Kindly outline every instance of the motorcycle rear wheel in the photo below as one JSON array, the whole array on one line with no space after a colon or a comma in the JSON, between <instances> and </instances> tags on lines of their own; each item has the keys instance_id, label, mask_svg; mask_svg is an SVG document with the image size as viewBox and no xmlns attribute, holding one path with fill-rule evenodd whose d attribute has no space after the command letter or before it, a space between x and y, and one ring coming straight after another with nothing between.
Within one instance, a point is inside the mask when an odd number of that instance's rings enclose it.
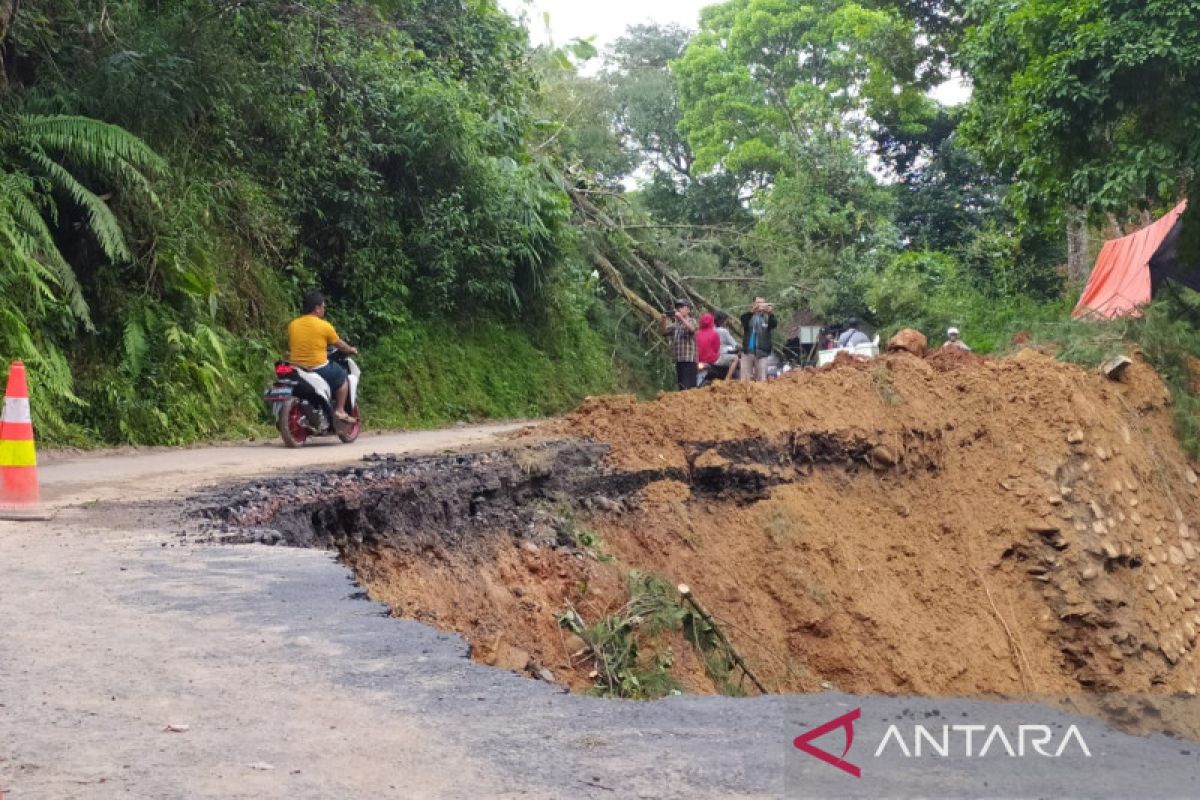
<instances>
[{"instance_id":1,"label":"motorcycle rear wheel","mask_svg":"<svg viewBox=\"0 0 1200 800\"><path fill-rule=\"evenodd\" d=\"M308 438L309 432L303 424L304 415L300 403L294 398L288 398L284 403L277 420L277 427L284 443L289 448L297 448L303 446Z\"/></svg>"},{"instance_id":2,"label":"motorcycle rear wheel","mask_svg":"<svg viewBox=\"0 0 1200 800\"><path fill-rule=\"evenodd\" d=\"M350 415L353 420L351 423L336 423L337 435L341 442L346 443L353 443L358 437L361 431L361 414L360 409L357 405L351 410Z\"/></svg>"}]
</instances>

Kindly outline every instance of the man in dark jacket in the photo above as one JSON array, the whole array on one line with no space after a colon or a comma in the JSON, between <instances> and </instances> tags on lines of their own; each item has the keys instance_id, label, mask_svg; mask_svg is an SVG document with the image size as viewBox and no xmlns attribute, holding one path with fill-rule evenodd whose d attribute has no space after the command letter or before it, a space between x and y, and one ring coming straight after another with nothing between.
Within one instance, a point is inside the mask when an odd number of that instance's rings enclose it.
<instances>
[{"instance_id":1,"label":"man in dark jacket","mask_svg":"<svg viewBox=\"0 0 1200 800\"><path fill-rule=\"evenodd\" d=\"M772 351L772 332L777 325L772 306L761 297L756 297L750 311L741 315L744 337L744 351L741 359L740 372L743 381L755 380L765 381L767 377L768 361Z\"/></svg>"}]
</instances>

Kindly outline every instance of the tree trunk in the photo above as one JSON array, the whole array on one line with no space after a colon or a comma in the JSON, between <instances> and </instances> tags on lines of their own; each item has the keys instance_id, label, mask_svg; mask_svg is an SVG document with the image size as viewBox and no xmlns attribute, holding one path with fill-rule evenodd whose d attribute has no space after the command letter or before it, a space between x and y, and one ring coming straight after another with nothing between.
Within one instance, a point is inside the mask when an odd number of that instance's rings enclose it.
<instances>
[{"instance_id":1,"label":"tree trunk","mask_svg":"<svg viewBox=\"0 0 1200 800\"><path fill-rule=\"evenodd\" d=\"M582 219L608 232L621 236L628 246L628 251L613 258L619 265L631 263L649 277L651 283L656 283L666 292L666 296L659 299L667 302L678 296L688 297L695 306L714 309L718 307L693 288L686 285L672 269L655 258L652 253L643 252L638 241L626 231L624 227L594 204L580 192L566 189ZM606 259L604 264L597 264L606 277L610 277L609 268L619 277L621 272ZM628 300L635 294L622 280L620 286L614 285L618 292ZM731 316L729 328L736 333L741 333L740 323ZM637 308L644 313L644 309Z\"/></svg>"},{"instance_id":2,"label":"tree trunk","mask_svg":"<svg viewBox=\"0 0 1200 800\"><path fill-rule=\"evenodd\" d=\"M8 38L14 20L20 5L20 0L0 0L0 93L7 92L9 85L6 64Z\"/></svg>"},{"instance_id":3,"label":"tree trunk","mask_svg":"<svg viewBox=\"0 0 1200 800\"><path fill-rule=\"evenodd\" d=\"M660 322L663 317L663 313L648 303L626 285L619 270L604 256L597 253L594 257L594 262L616 292L633 308L642 314L645 319L650 322Z\"/></svg>"},{"instance_id":4,"label":"tree trunk","mask_svg":"<svg viewBox=\"0 0 1200 800\"><path fill-rule=\"evenodd\" d=\"M1086 281L1090 273L1091 264L1089 256L1087 218L1085 213L1077 207L1071 207L1067 213L1067 263L1068 279L1074 283L1082 283Z\"/></svg>"}]
</instances>

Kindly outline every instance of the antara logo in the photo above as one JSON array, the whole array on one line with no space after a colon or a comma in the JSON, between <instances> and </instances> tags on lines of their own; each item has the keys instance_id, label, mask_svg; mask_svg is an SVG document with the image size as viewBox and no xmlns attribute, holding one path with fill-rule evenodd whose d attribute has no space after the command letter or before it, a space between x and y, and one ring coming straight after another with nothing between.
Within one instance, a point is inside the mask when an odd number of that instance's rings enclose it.
<instances>
[{"instance_id":1,"label":"antara logo","mask_svg":"<svg viewBox=\"0 0 1200 800\"><path fill-rule=\"evenodd\" d=\"M861 708L857 708L852 711L811 730L795 739L793 743L796 748L856 777L861 777L861 768L845 760L854 740L854 722L861 717ZM813 740L840 728L845 730L845 747L840 758L811 744Z\"/></svg>"},{"instance_id":2,"label":"antara logo","mask_svg":"<svg viewBox=\"0 0 1200 800\"><path fill-rule=\"evenodd\" d=\"M1091 758L1091 753L1077 725L1070 725L1056 745L1053 729L1046 725L1018 725L1015 731L1006 732L1002 725L942 725L939 734L919 724L914 725L910 736L906 737L898 725L889 726L874 752L877 759L890 749L907 758L919 758L930 754L945 758L955 756L970 758L986 757L989 753L1019 758L1031 755L1054 758L1061 757L1073 744L1084 757ZM855 738L854 723L861 718L861 707L829 721L795 738L793 743L796 748L857 778L862 774L861 768L846 760ZM839 756L814 745L813 741L839 729L844 730L845 746Z\"/></svg>"}]
</instances>

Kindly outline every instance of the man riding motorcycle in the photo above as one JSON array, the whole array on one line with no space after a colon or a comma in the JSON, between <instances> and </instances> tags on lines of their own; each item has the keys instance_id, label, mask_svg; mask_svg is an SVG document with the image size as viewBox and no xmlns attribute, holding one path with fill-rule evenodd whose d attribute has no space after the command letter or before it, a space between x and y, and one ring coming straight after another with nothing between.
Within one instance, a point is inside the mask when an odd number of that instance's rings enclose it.
<instances>
[{"instance_id":1,"label":"man riding motorcycle","mask_svg":"<svg viewBox=\"0 0 1200 800\"><path fill-rule=\"evenodd\" d=\"M327 347L332 346L343 352L354 355L358 350L342 340L332 325L324 319L326 310L323 292L313 290L306 293L303 299L303 314L288 325L289 362L316 373L327 383L334 394L333 413L340 422L349 423L353 421L346 406L349 393L346 369L327 358Z\"/></svg>"}]
</instances>

